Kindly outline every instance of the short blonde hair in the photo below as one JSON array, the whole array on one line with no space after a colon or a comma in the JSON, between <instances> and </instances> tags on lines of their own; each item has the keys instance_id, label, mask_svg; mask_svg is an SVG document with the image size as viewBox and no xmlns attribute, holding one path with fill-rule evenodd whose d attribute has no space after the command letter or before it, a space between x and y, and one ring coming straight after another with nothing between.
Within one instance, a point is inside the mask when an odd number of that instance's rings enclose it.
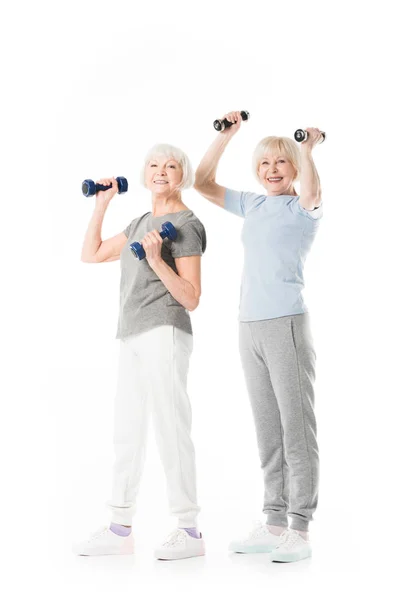
<instances>
[{"instance_id":1,"label":"short blonde hair","mask_svg":"<svg viewBox=\"0 0 400 600\"><path fill-rule=\"evenodd\" d=\"M178 189L183 190L192 187L194 182L194 172L188 157L181 149L168 144L156 144L147 152L141 172L140 182L145 186L145 169L148 163L153 159L160 157L176 160L182 168L182 180Z\"/></svg>"},{"instance_id":2,"label":"short blonde hair","mask_svg":"<svg viewBox=\"0 0 400 600\"><path fill-rule=\"evenodd\" d=\"M301 158L299 149L295 141L289 138L285 137L270 136L261 140L256 147L253 154L253 171L258 181L260 181L259 178L258 171L261 159L267 153L277 156L279 155L283 156L292 164L296 171L294 181L299 179L301 168L300 166L301 162Z\"/></svg>"}]
</instances>

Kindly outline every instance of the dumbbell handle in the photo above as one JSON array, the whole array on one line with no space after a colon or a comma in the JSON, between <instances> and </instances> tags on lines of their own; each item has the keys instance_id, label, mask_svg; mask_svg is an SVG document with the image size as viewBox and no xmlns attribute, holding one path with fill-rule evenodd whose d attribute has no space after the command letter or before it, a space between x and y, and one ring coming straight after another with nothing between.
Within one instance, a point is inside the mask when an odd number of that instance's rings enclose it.
<instances>
[{"instance_id":1,"label":"dumbbell handle","mask_svg":"<svg viewBox=\"0 0 400 600\"><path fill-rule=\"evenodd\" d=\"M106 185L94 182L93 180L88 179L83 181L82 186L82 192L87 198L96 194L100 191L105 191L112 188L112 184L110 185ZM118 186L118 194L126 193L128 189L128 180L124 177L117 177L116 179Z\"/></svg>"},{"instance_id":2,"label":"dumbbell handle","mask_svg":"<svg viewBox=\"0 0 400 600\"><path fill-rule=\"evenodd\" d=\"M159 234L162 239L166 239L164 238L168 237L168 231L164 229L165 230L160 231Z\"/></svg>"},{"instance_id":3,"label":"dumbbell handle","mask_svg":"<svg viewBox=\"0 0 400 600\"><path fill-rule=\"evenodd\" d=\"M214 128L218 131L222 131L227 128L231 127L234 124L226 119L220 120L216 119L213 124ZM250 115L249 112L245 111L241 111L240 113L242 118L244 121L248 120Z\"/></svg>"},{"instance_id":4,"label":"dumbbell handle","mask_svg":"<svg viewBox=\"0 0 400 600\"><path fill-rule=\"evenodd\" d=\"M112 188L112 184L107 185L101 184L96 183L96 188L95 186L96 192L96 193L100 191L105 191Z\"/></svg>"},{"instance_id":5,"label":"dumbbell handle","mask_svg":"<svg viewBox=\"0 0 400 600\"><path fill-rule=\"evenodd\" d=\"M308 137L308 132L304 130L300 129L299 129L295 131L294 137L296 141L301 142L306 141ZM325 141L326 136L325 132L320 131L323 137L321 141L318 143L321 143Z\"/></svg>"}]
</instances>

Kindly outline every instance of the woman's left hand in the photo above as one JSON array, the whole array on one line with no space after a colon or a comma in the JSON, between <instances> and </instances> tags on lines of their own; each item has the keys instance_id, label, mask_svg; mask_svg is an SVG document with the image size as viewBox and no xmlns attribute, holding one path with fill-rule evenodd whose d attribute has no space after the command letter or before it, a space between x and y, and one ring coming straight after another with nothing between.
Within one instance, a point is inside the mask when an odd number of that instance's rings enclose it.
<instances>
[{"instance_id":1,"label":"woman's left hand","mask_svg":"<svg viewBox=\"0 0 400 600\"><path fill-rule=\"evenodd\" d=\"M154 263L158 261L162 260L161 255L161 248L163 240L157 230L153 230L147 234L141 241L141 243L144 249L146 254L146 258L150 266Z\"/></svg>"},{"instance_id":2,"label":"woman's left hand","mask_svg":"<svg viewBox=\"0 0 400 600\"><path fill-rule=\"evenodd\" d=\"M306 149L311 150L322 140L323 136L321 131L317 128L308 128L304 130L308 133L308 135L307 140L303 141L300 146L301 148L305 148Z\"/></svg>"}]
</instances>

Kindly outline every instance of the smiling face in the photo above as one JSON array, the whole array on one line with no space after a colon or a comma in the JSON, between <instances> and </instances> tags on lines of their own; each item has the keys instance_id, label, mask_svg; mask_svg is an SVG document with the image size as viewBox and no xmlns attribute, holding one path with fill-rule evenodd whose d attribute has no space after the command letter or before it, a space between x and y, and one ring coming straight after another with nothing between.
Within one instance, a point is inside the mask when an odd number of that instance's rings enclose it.
<instances>
[{"instance_id":1,"label":"smiling face","mask_svg":"<svg viewBox=\"0 0 400 600\"><path fill-rule=\"evenodd\" d=\"M295 195L293 184L297 174L296 170L290 161L284 155L276 155L269 153L265 153L261 158L258 169L258 177L263 186L267 189L268 195L272 196L285 195Z\"/></svg>"},{"instance_id":2,"label":"smiling face","mask_svg":"<svg viewBox=\"0 0 400 600\"><path fill-rule=\"evenodd\" d=\"M179 162L175 159L161 156L158 156L148 161L145 167L145 184L147 188L155 194L160 195L165 195L169 196L172 192L177 191L182 181L183 171Z\"/></svg>"}]
</instances>

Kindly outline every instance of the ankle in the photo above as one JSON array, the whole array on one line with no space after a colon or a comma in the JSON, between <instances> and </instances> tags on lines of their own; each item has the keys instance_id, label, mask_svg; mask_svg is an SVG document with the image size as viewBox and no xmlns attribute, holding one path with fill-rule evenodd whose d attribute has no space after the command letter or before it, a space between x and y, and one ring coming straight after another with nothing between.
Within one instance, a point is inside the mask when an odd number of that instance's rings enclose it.
<instances>
[{"instance_id":1,"label":"ankle","mask_svg":"<svg viewBox=\"0 0 400 600\"><path fill-rule=\"evenodd\" d=\"M114 534L125 537L129 535L131 532L131 526L121 525L122 524L111 523L109 528Z\"/></svg>"},{"instance_id":2,"label":"ankle","mask_svg":"<svg viewBox=\"0 0 400 600\"><path fill-rule=\"evenodd\" d=\"M185 531L192 537L198 539L200 539L201 536L196 526L191 528L181 528Z\"/></svg>"},{"instance_id":3,"label":"ankle","mask_svg":"<svg viewBox=\"0 0 400 600\"><path fill-rule=\"evenodd\" d=\"M283 532L287 530L287 527L280 526L276 526L267 524L267 527L271 534L278 536L282 534Z\"/></svg>"},{"instance_id":4,"label":"ankle","mask_svg":"<svg viewBox=\"0 0 400 600\"><path fill-rule=\"evenodd\" d=\"M308 531L304 531L296 530L295 529L292 531L296 531L305 541L309 541L309 535Z\"/></svg>"}]
</instances>

